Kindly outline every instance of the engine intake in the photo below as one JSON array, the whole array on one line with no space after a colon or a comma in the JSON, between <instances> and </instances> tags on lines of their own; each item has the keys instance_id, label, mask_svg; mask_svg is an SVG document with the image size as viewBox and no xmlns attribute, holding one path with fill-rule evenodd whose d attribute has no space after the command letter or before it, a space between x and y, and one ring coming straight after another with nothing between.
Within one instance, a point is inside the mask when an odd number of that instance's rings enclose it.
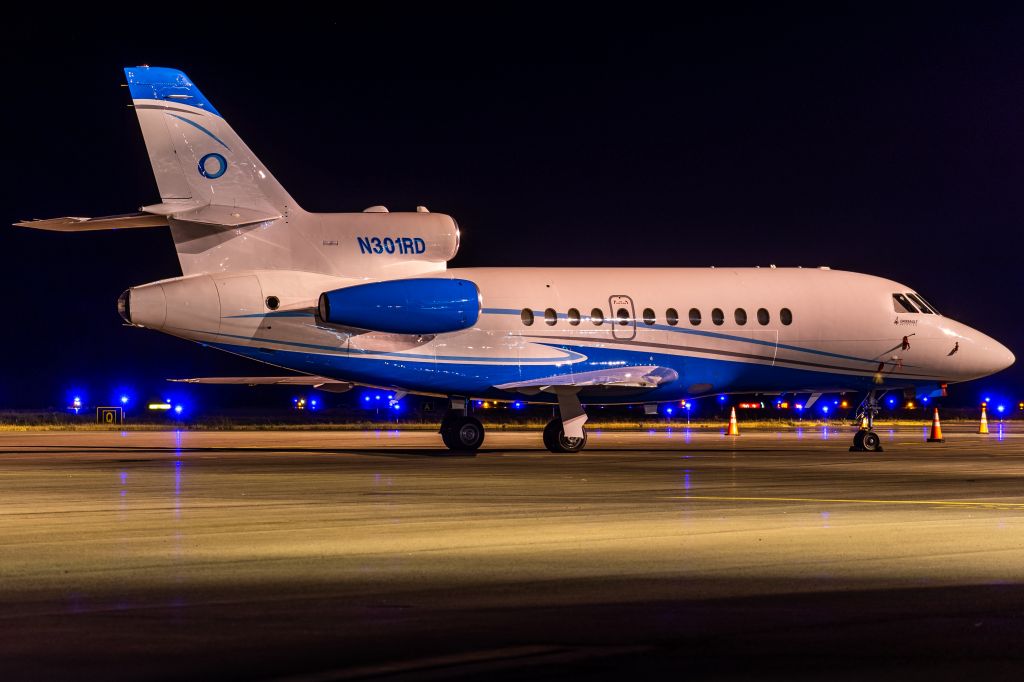
<instances>
[{"instance_id":1,"label":"engine intake","mask_svg":"<svg viewBox=\"0 0 1024 682\"><path fill-rule=\"evenodd\" d=\"M463 279L417 278L378 282L347 287L322 293L319 298L318 308L320 319L330 323L381 332L404 334L437 334L457 331L471 327L477 322L481 306L480 292L475 283Z\"/></svg>"}]
</instances>

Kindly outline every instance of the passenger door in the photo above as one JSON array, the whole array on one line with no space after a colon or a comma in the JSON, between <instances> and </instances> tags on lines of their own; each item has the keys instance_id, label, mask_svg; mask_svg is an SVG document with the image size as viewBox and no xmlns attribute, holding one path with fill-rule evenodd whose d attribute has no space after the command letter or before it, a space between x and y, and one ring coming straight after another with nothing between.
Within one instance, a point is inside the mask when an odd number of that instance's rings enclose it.
<instances>
[{"instance_id":1,"label":"passenger door","mask_svg":"<svg viewBox=\"0 0 1024 682\"><path fill-rule=\"evenodd\" d=\"M636 319L633 301L628 295L614 295L609 298L610 306L610 313L609 320L612 326L612 335L614 339L630 340L636 336Z\"/></svg>"}]
</instances>

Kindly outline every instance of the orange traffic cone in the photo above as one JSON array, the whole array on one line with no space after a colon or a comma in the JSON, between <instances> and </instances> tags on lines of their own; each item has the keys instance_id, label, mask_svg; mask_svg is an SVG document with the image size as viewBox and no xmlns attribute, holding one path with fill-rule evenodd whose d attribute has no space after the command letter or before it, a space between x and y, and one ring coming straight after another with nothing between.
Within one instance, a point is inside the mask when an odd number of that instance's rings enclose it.
<instances>
[{"instance_id":1,"label":"orange traffic cone","mask_svg":"<svg viewBox=\"0 0 1024 682\"><path fill-rule=\"evenodd\" d=\"M945 442L942 433L938 410L936 407L934 410L934 415L932 424L931 435L927 440L927 442Z\"/></svg>"},{"instance_id":2,"label":"orange traffic cone","mask_svg":"<svg viewBox=\"0 0 1024 682\"><path fill-rule=\"evenodd\" d=\"M728 428L726 435L735 436L740 435L737 421L735 407L732 407L731 412Z\"/></svg>"},{"instance_id":3,"label":"orange traffic cone","mask_svg":"<svg viewBox=\"0 0 1024 682\"><path fill-rule=\"evenodd\" d=\"M978 433L981 434L989 434L989 430L987 417L986 406L982 404L982 409L980 427Z\"/></svg>"}]
</instances>

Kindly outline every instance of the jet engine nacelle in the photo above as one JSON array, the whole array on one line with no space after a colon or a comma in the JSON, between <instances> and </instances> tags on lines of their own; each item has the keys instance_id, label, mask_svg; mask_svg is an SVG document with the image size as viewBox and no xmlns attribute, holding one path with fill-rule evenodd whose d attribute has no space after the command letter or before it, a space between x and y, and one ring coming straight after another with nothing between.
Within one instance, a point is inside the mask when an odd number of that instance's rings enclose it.
<instances>
[{"instance_id":1,"label":"jet engine nacelle","mask_svg":"<svg viewBox=\"0 0 1024 682\"><path fill-rule=\"evenodd\" d=\"M452 332L472 327L477 321L481 307L480 291L474 283L465 279L416 278L385 281L345 287L320 294L318 308L321 319L329 323L387 333L424 335Z\"/></svg>"}]
</instances>

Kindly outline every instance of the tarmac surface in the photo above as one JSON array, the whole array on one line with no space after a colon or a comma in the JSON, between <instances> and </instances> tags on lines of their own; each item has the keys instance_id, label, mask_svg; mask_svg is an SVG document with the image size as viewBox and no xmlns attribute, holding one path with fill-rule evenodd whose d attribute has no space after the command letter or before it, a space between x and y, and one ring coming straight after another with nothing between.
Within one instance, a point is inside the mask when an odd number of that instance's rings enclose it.
<instances>
[{"instance_id":1,"label":"tarmac surface","mask_svg":"<svg viewBox=\"0 0 1024 682\"><path fill-rule=\"evenodd\" d=\"M926 444L924 429L882 430L883 453L849 453L852 427L754 432L731 438L718 432L592 433L586 452L557 456L540 449L540 433L490 433L477 456L448 456L436 434L418 432L0 432L0 679L23 679L521 679L627 679L672 673L690 679L1023 678L1024 674L1024 425L984 436L946 426L946 443Z\"/></svg>"}]
</instances>

